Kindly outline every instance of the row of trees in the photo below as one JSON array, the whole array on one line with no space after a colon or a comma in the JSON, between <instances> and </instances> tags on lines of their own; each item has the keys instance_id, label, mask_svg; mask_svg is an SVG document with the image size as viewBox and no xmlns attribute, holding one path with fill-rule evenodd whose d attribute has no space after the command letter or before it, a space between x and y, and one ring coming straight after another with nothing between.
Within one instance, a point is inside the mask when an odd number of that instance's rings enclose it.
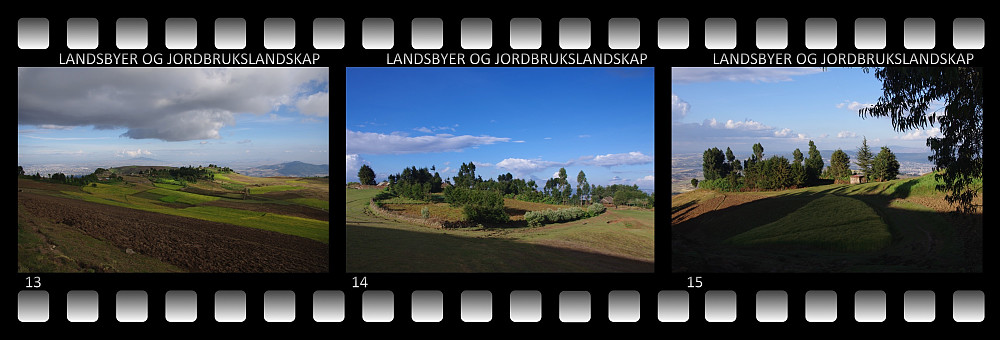
<instances>
[{"instance_id":1,"label":"row of trees","mask_svg":"<svg viewBox=\"0 0 1000 340\"><path fill-rule=\"evenodd\" d=\"M719 149L714 147L705 151L703 155L703 172L705 179L698 186L726 191L761 190L773 190L803 186L817 181L824 164L822 157L814 142L810 140L808 154L810 158L805 158L802 152L797 148L793 153L793 159L791 163L785 156L773 156L765 159L764 148L760 143L753 144L753 152L750 157L743 161L737 160L731 149L727 147L725 154Z\"/></svg>"},{"instance_id":2,"label":"row of trees","mask_svg":"<svg viewBox=\"0 0 1000 340\"><path fill-rule=\"evenodd\" d=\"M597 202L606 197L613 197L615 204L624 205L653 206L655 197L638 189L637 185L622 185L618 184L607 186L591 185L587 179L585 172L581 170L577 175L575 193L565 168L561 168L556 177L548 179L540 191L535 181L516 178L510 173L502 174L495 179L484 180L481 176L476 175L476 167L473 162L461 164L457 174L444 182L437 172L431 173L435 167L418 169L414 167L404 169L402 173L388 176L390 191L399 195L420 200L429 200L429 193L441 192L442 183L452 183L457 188L491 191L499 193L502 197L513 198L524 201L552 204L578 204L584 198L589 197L591 202ZM359 171L358 177L361 184L375 185L375 172L367 165L362 165Z\"/></svg>"},{"instance_id":3,"label":"row of trees","mask_svg":"<svg viewBox=\"0 0 1000 340\"><path fill-rule=\"evenodd\" d=\"M707 149L703 154L703 173L706 180L699 182L692 179L692 185L704 188L733 191L778 190L815 184L821 179L828 179L846 181L853 173L850 167L850 157L841 148L833 152L829 166L824 169L824 161L820 152L813 141L809 141L808 158L798 149L793 150L793 158L791 162L785 156L773 156L765 159L763 146L759 143L753 144L753 152L749 158L742 162L737 160L731 149L727 147L725 154L718 148ZM895 156L888 147L882 147L880 153L872 157L866 138L858 151L857 163L868 180L885 181L895 179L899 172L899 164Z\"/></svg>"},{"instance_id":4,"label":"row of trees","mask_svg":"<svg viewBox=\"0 0 1000 340\"><path fill-rule=\"evenodd\" d=\"M55 183L75 185L88 185L94 183L101 182L110 183L124 181L123 177L116 175L105 169L99 168L93 173L81 176L72 175L68 175L61 173L48 174L44 177L39 173L32 175L27 175L22 166L18 166L18 177L28 179L39 181L44 180Z\"/></svg>"},{"instance_id":5,"label":"row of trees","mask_svg":"<svg viewBox=\"0 0 1000 340\"><path fill-rule=\"evenodd\" d=\"M863 175L867 181L884 181L896 179L899 173L900 164L895 156L888 147L883 146L877 155L873 155L865 137L862 144L857 151L855 164L860 168Z\"/></svg>"}]
</instances>

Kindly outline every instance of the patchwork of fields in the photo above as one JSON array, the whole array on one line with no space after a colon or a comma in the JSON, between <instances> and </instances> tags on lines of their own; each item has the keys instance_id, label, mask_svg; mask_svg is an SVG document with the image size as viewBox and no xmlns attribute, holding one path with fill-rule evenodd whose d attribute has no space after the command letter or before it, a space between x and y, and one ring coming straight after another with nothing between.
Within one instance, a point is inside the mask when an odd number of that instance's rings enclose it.
<instances>
[{"instance_id":1,"label":"patchwork of fields","mask_svg":"<svg viewBox=\"0 0 1000 340\"><path fill-rule=\"evenodd\" d=\"M329 208L328 178L254 178L229 173L211 181L201 181L183 186L178 183L153 183L142 177L125 176L124 183L96 183L81 187L18 179L19 272L80 272L97 271L120 272L329 272ZM232 190L234 185L250 189L247 196L243 190Z\"/></svg>"}]
</instances>

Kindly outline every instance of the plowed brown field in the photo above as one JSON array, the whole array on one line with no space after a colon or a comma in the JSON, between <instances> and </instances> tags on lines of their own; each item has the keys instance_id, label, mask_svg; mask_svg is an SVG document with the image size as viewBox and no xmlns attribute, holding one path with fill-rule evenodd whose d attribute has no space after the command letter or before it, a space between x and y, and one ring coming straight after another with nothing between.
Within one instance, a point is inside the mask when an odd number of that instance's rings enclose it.
<instances>
[{"instance_id":1,"label":"plowed brown field","mask_svg":"<svg viewBox=\"0 0 1000 340\"><path fill-rule=\"evenodd\" d=\"M18 192L18 204L24 206L24 213L32 219L39 219L75 228L92 237L106 241L121 249L129 249L194 272L231 273L252 273L271 272L296 273L329 271L329 245L313 240L269 231L183 217L155 213L64 198L29 193Z\"/></svg>"}]
</instances>

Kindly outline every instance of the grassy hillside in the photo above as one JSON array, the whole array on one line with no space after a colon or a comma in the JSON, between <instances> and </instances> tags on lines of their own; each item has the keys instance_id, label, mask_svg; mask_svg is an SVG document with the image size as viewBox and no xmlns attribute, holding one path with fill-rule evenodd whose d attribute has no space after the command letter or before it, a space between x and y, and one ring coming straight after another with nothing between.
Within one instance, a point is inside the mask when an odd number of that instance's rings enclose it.
<instances>
[{"instance_id":1,"label":"grassy hillside","mask_svg":"<svg viewBox=\"0 0 1000 340\"><path fill-rule=\"evenodd\" d=\"M346 189L346 226L347 270L353 272L653 272L654 220L652 211L610 211L597 217L537 228L476 228L457 230L437 229L386 220L365 212L369 201L379 189ZM399 199L394 204L421 205ZM430 212L434 215L437 205L433 205Z\"/></svg>"},{"instance_id":2,"label":"grassy hillside","mask_svg":"<svg viewBox=\"0 0 1000 340\"><path fill-rule=\"evenodd\" d=\"M938 184L931 174L917 178L856 185L829 185L774 192L746 193L722 193L704 190L698 190L674 196L671 203L672 271L734 272L982 272L982 215L959 216L949 213L955 209L944 200L944 193L933 189Z\"/></svg>"},{"instance_id":3,"label":"grassy hillside","mask_svg":"<svg viewBox=\"0 0 1000 340\"><path fill-rule=\"evenodd\" d=\"M812 248L847 251L869 251L881 249L889 245L892 238L887 226L875 211L859 200L847 197L831 195L818 198L776 221L747 231L727 239L725 243L737 245L770 245L803 246Z\"/></svg>"},{"instance_id":4,"label":"grassy hillside","mask_svg":"<svg viewBox=\"0 0 1000 340\"><path fill-rule=\"evenodd\" d=\"M61 190L35 190L42 193L127 208L193 218L273 231L308 238L325 243L329 243L329 223L326 219L320 220L313 217L320 214L329 215L328 181L291 178L253 178L232 173L225 176L219 176L213 181L204 180L187 184L153 183L141 177L126 177L125 183L96 183L82 187L60 186ZM243 190L232 190L232 184L250 187L250 196L243 200ZM295 185L287 184L294 181Z\"/></svg>"}]
</instances>

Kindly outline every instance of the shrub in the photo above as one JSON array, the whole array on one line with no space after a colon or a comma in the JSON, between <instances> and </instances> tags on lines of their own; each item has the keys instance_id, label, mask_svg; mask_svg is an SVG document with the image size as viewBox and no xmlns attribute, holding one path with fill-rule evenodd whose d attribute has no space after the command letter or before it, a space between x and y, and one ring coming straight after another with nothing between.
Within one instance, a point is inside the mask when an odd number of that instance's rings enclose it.
<instances>
[{"instance_id":1,"label":"shrub","mask_svg":"<svg viewBox=\"0 0 1000 340\"><path fill-rule=\"evenodd\" d=\"M529 226L534 227L541 226L545 224L567 222L583 218L593 216L583 209L578 207L555 210L548 209L543 211L536 211L525 213L525 219ZM603 210L603 205L599 207Z\"/></svg>"},{"instance_id":2,"label":"shrub","mask_svg":"<svg viewBox=\"0 0 1000 340\"><path fill-rule=\"evenodd\" d=\"M421 214L424 219L429 218L429 208L425 206L421 210Z\"/></svg>"},{"instance_id":3,"label":"shrub","mask_svg":"<svg viewBox=\"0 0 1000 340\"><path fill-rule=\"evenodd\" d=\"M606 208L603 204L599 203L595 203L588 207L588 213L589 213L591 217L599 215L605 212Z\"/></svg>"},{"instance_id":4,"label":"shrub","mask_svg":"<svg viewBox=\"0 0 1000 340\"><path fill-rule=\"evenodd\" d=\"M509 216L504 209L504 203L503 198L497 191L475 190L457 187L450 187L444 190L445 200L452 206L462 206L466 221L474 222L503 223L509 221Z\"/></svg>"}]
</instances>

